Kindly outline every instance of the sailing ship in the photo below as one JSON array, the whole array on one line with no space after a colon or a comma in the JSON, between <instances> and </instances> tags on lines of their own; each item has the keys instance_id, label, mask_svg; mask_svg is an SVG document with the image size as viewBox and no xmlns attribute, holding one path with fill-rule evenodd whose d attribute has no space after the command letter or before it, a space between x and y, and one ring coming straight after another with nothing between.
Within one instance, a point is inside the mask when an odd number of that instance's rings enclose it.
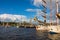
<instances>
[{"instance_id":1,"label":"sailing ship","mask_svg":"<svg viewBox=\"0 0 60 40\"><path fill-rule=\"evenodd\" d=\"M56 26L54 25L52 26L51 24L49 32L52 33L60 33L60 25L58 25L58 19L60 19L60 14L58 12L58 0L56 0L56 9L57 7L56 12L56 21L57 25Z\"/></svg>"},{"instance_id":2,"label":"sailing ship","mask_svg":"<svg viewBox=\"0 0 60 40\"><path fill-rule=\"evenodd\" d=\"M52 0L50 0L50 23L51 21L50 26L44 26L38 25L36 26L36 30L48 30L49 33L60 33L60 25L56 24L58 25L52 25L52 4L51 6ZM58 20L57 19L60 19L60 14L58 12L58 0L56 0L56 9L57 7L56 11L56 23L59 23L57 22ZM44 4L45 5L43 5L45 9L44 10L43 12L46 13L46 1L44 0L42 0ZM40 23L46 24L46 15L43 16L44 20L44 23L40 21ZM38 21L36 17L35 16L34 20L39 22L39 19Z\"/></svg>"}]
</instances>

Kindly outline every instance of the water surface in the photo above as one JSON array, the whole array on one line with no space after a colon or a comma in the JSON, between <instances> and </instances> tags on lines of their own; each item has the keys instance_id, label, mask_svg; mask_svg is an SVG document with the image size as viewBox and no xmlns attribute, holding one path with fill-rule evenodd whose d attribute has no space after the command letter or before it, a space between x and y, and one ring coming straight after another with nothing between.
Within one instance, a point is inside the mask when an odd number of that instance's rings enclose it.
<instances>
[{"instance_id":1,"label":"water surface","mask_svg":"<svg viewBox=\"0 0 60 40\"><path fill-rule=\"evenodd\" d=\"M36 29L34 28L21 28L11 27L7 28L3 27L0 27L0 40L60 40L60 34L51 34L46 31L44 32L40 31L36 31Z\"/></svg>"}]
</instances>

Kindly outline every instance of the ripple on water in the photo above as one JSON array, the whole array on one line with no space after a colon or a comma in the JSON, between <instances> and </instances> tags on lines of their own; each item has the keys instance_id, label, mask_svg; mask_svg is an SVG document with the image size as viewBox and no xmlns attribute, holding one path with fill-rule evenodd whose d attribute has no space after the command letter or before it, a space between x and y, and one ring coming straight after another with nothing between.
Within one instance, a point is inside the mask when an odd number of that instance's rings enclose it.
<instances>
[{"instance_id":1,"label":"ripple on water","mask_svg":"<svg viewBox=\"0 0 60 40\"><path fill-rule=\"evenodd\" d=\"M45 31L43 32L34 30L36 29L34 28L21 28L11 27L7 28L1 27L0 30L0 40L6 40L4 39L9 40L60 40L60 34L56 34L52 35Z\"/></svg>"}]
</instances>

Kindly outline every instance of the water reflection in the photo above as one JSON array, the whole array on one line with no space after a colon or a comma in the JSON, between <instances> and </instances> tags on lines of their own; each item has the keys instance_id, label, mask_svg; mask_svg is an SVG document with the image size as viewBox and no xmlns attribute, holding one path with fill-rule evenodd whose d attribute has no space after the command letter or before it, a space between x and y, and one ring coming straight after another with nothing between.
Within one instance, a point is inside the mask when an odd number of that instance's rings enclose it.
<instances>
[{"instance_id":1,"label":"water reflection","mask_svg":"<svg viewBox=\"0 0 60 40\"><path fill-rule=\"evenodd\" d=\"M6 28L0 27L0 40L60 40L60 34L51 34L46 31L36 31L36 29L34 28L18 28L14 27Z\"/></svg>"},{"instance_id":2,"label":"water reflection","mask_svg":"<svg viewBox=\"0 0 60 40\"><path fill-rule=\"evenodd\" d=\"M60 34L49 34L49 38L53 40L60 40Z\"/></svg>"},{"instance_id":3,"label":"water reflection","mask_svg":"<svg viewBox=\"0 0 60 40\"><path fill-rule=\"evenodd\" d=\"M36 31L36 36L37 40L39 39L40 40L49 40L51 39L47 36L49 36L47 31Z\"/></svg>"},{"instance_id":4,"label":"water reflection","mask_svg":"<svg viewBox=\"0 0 60 40\"><path fill-rule=\"evenodd\" d=\"M60 34L51 34L45 31L44 32L38 31L36 31L37 38L41 40L60 40Z\"/></svg>"}]
</instances>

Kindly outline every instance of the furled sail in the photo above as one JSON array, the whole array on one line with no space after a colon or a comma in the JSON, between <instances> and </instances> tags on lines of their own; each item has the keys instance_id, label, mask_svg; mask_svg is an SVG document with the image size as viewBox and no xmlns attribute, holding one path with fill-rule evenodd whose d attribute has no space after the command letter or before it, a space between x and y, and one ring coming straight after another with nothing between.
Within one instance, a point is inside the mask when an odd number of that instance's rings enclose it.
<instances>
[{"instance_id":1,"label":"furled sail","mask_svg":"<svg viewBox=\"0 0 60 40\"><path fill-rule=\"evenodd\" d=\"M60 14L56 14L56 15L60 20Z\"/></svg>"}]
</instances>

